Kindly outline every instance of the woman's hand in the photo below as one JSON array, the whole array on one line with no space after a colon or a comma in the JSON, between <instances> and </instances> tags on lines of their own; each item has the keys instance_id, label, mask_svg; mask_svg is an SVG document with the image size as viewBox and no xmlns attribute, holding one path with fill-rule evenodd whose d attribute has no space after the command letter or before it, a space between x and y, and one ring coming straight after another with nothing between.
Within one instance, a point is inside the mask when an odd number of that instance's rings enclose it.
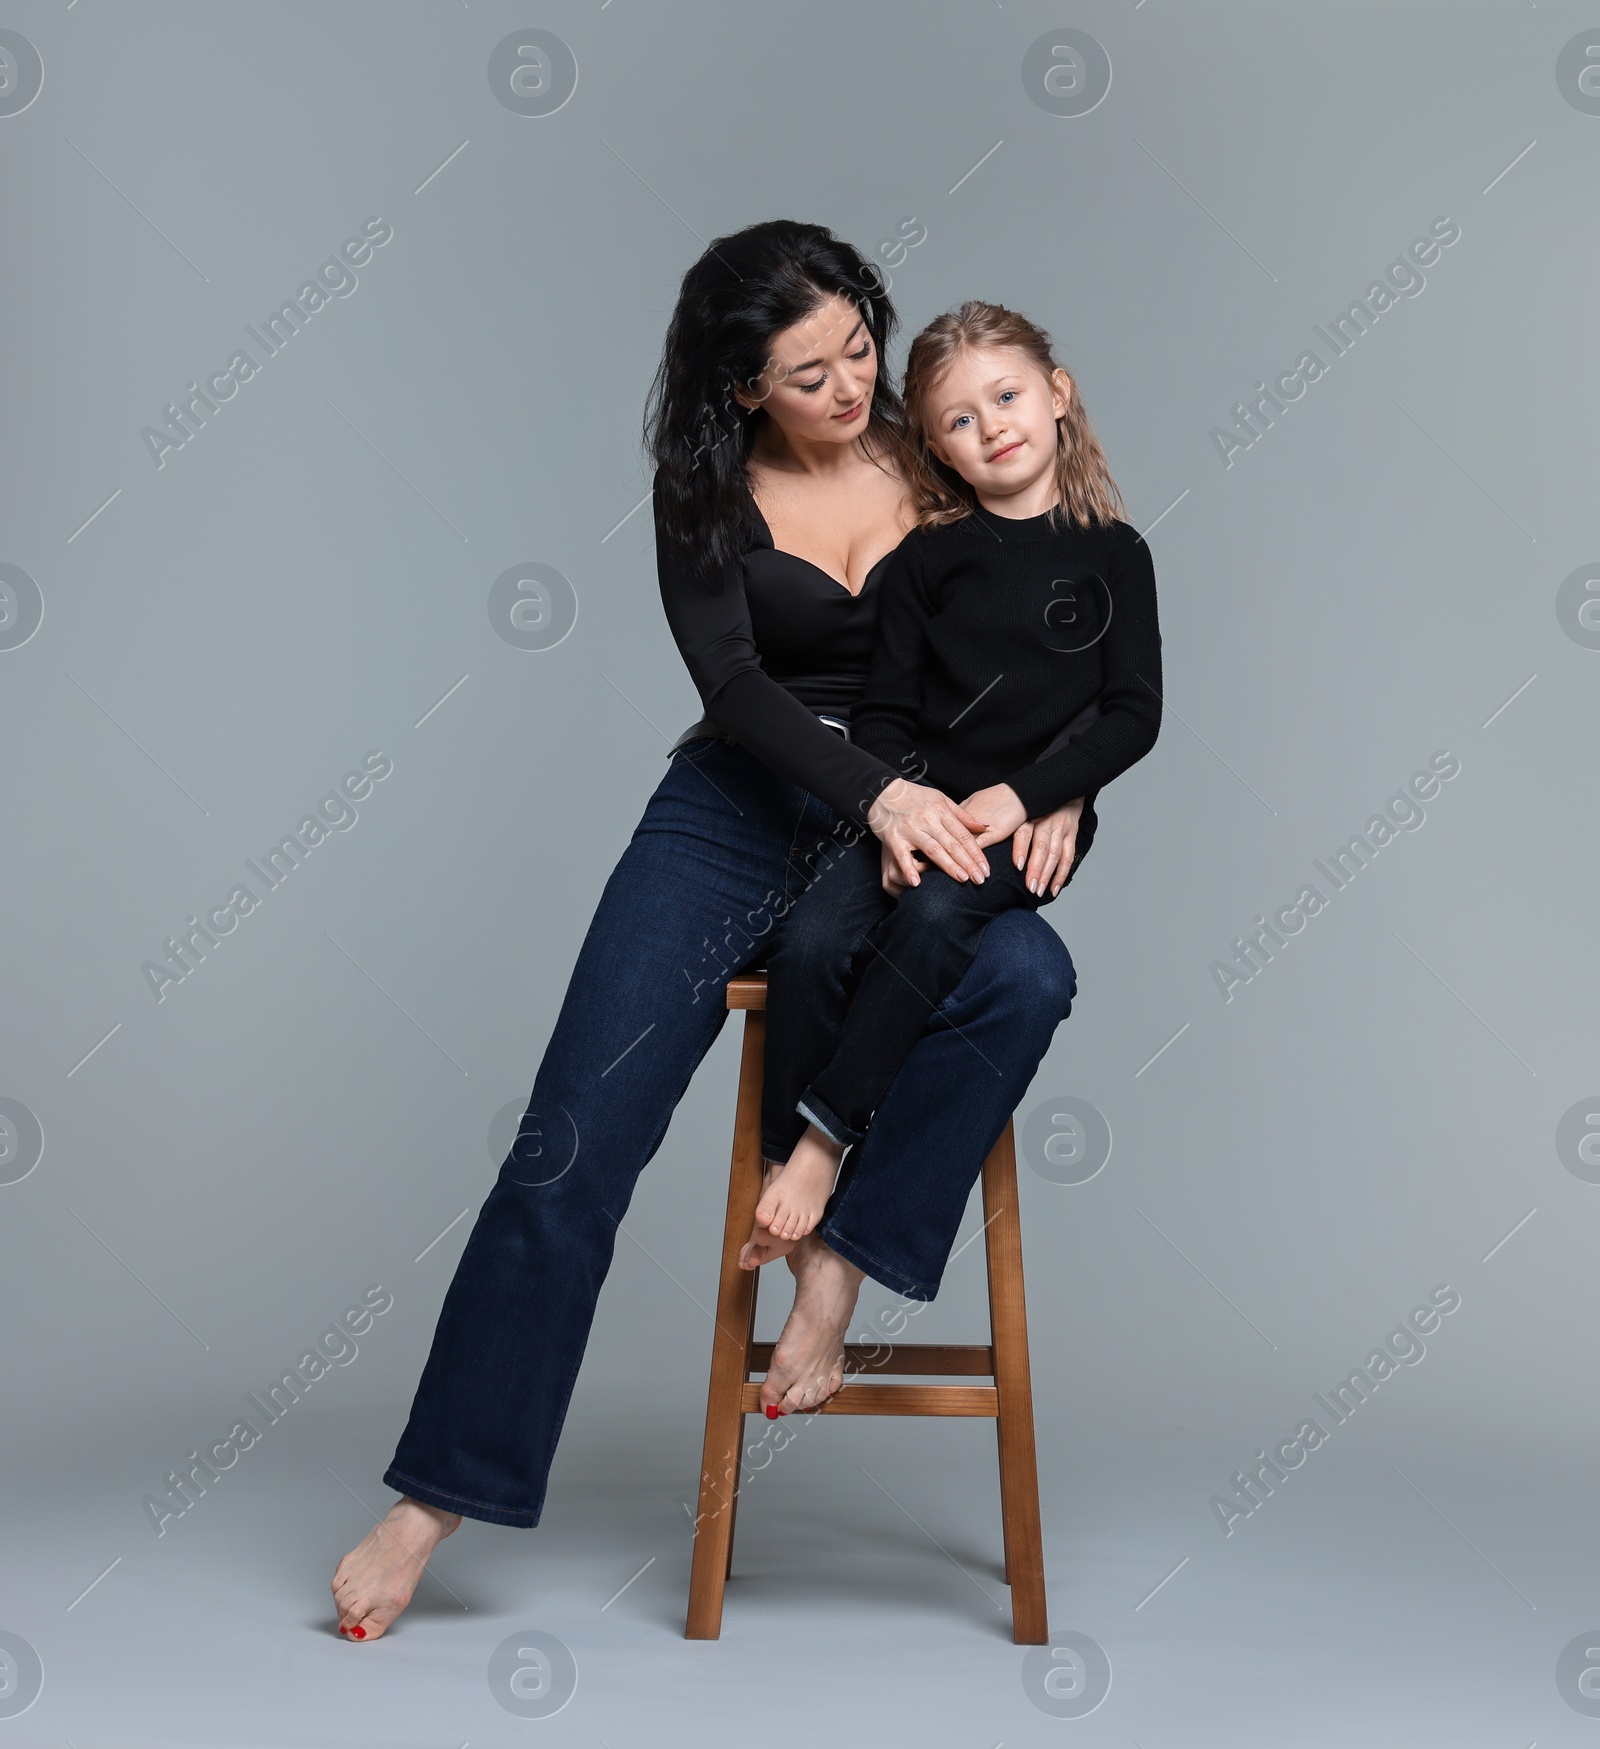
<instances>
[{"instance_id":1,"label":"woman's hand","mask_svg":"<svg viewBox=\"0 0 1600 1749\"><path fill-rule=\"evenodd\" d=\"M867 823L882 844L904 886L920 885L919 854L955 879L981 882L990 872L975 835L984 829L985 818L971 814L937 789L898 778L880 793L868 813Z\"/></svg>"},{"instance_id":2,"label":"woman's hand","mask_svg":"<svg viewBox=\"0 0 1600 1749\"><path fill-rule=\"evenodd\" d=\"M907 889L908 885L894 856L886 844L881 849L881 884L883 889L891 898L898 900ZM919 857L913 858L918 869L926 867L926 859Z\"/></svg>"},{"instance_id":3,"label":"woman's hand","mask_svg":"<svg viewBox=\"0 0 1600 1749\"><path fill-rule=\"evenodd\" d=\"M1013 834L1013 862L1019 870L1026 866L1026 885L1036 895L1043 895L1048 886L1052 897L1057 895L1071 870L1075 854L1077 829L1086 798L1080 797L1049 814L1023 823ZM969 807L978 798L969 798Z\"/></svg>"}]
</instances>

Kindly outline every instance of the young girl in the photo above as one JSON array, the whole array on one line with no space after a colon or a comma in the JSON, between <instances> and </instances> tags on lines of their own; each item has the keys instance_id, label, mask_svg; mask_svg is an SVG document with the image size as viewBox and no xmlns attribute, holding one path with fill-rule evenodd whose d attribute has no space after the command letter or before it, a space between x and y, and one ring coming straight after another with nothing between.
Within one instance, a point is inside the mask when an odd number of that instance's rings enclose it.
<instances>
[{"instance_id":1,"label":"young girl","mask_svg":"<svg viewBox=\"0 0 1600 1749\"><path fill-rule=\"evenodd\" d=\"M796 903L770 965L763 1140L769 1175L755 1218L779 1240L797 1240L819 1222L845 1148L859 1142L899 1067L971 962L985 923L1009 907L1045 905L1069 880L1095 836L1097 791L1147 754L1157 738L1161 706L1160 643L1152 562L1144 540L1117 515L1124 507L1069 374L1055 359L1049 335L1022 315L997 305L971 301L933 321L911 344L904 400L920 453L915 474L920 524L894 553L883 576L875 658L849 727L853 741L888 764L944 791L987 825L980 846L1011 838L1025 822L1084 797L1072 864L1029 879L1024 845L992 861L988 877L966 882L924 865L908 887L870 834L846 846ZM972 1075L999 1073L974 1047Z\"/></svg>"}]
</instances>

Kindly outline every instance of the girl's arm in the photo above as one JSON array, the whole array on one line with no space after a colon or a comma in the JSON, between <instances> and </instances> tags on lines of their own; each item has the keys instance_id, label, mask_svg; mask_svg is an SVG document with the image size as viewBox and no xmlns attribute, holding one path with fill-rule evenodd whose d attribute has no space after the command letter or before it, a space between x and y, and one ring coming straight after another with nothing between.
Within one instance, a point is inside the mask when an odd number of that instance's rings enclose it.
<instances>
[{"instance_id":1,"label":"girl's arm","mask_svg":"<svg viewBox=\"0 0 1600 1749\"><path fill-rule=\"evenodd\" d=\"M1104 679L1099 698L1099 717L1058 751L1020 769L1005 780L1021 800L1029 819L1049 813L1075 797L1091 796L1147 754L1157 739L1161 717L1161 648L1153 565L1144 539L1125 524L1120 526L1116 554L1107 583L1112 597L1110 621L1101 643Z\"/></svg>"},{"instance_id":2,"label":"girl's arm","mask_svg":"<svg viewBox=\"0 0 1600 1749\"><path fill-rule=\"evenodd\" d=\"M1037 819L1026 821L1014 832L1012 840L1014 865L1023 872L1030 891L1042 896L1048 887L1051 897L1058 895L1077 859L1077 836L1086 798L1078 797L1063 807Z\"/></svg>"}]
</instances>

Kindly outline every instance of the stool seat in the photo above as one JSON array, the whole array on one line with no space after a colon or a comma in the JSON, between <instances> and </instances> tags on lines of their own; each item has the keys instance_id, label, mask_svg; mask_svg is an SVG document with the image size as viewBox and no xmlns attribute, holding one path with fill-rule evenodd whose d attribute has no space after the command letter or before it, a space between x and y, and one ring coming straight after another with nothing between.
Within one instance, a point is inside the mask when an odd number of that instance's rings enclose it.
<instances>
[{"instance_id":1,"label":"stool seat","mask_svg":"<svg viewBox=\"0 0 1600 1749\"><path fill-rule=\"evenodd\" d=\"M1048 1633L1012 1123L1009 1119L981 1169L992 1340L982 1345L893 1344L845 1345L846 1384L813 1414L979 1417L996 1421L1006 1579L1012 1590L1014 1639L1017 1644L1045 1644ZM719 1638L726 1580L731 1575L734 1532L743 1463L744 1416L760 1412L760 1384L751 1378L769 1369L774 1345L753 1340L759 1272L739 1269L738 1254L749 1235L761 1189L760 1113L765 1049L766 976L757 972L731 978L726 986L726 1008L746 1014L744 1031L690 1589L686 1638ZM867 1375L973 1377L991 1382L953 1385L858 1382Z\"/></svg>"}]
</instances>

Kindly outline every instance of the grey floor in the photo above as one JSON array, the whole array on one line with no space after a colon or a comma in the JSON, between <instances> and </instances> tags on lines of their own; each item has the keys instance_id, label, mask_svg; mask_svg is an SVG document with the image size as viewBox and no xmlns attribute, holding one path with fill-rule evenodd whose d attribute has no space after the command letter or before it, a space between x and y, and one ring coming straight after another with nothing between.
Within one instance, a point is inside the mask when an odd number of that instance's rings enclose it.
<instances>
[{"instance_id":1,"label":"grey floor","mask_svg":"<svg viewBox=\"0 0 1600 1749\"><path fill-rule=\"evenodd\" d=\"M1502 1453L1407 1438L1405 1405L1373 1405L1361 1440L1323 1451L1227 1539L1204 1504L1228 1457L1221 1427L1087 1424L1047 1388L1040 1392L1045 1535L1053 1639L1087 1634L1110 1659L1111 1689L1091 1715L1071 1721L1044 1713L1008 1628L991 1426L831 1419L806 1424L747 1491L720 1643L682 1639L699 1404L662 1402L623 1417L618 1393L579 1402L543 1528L526 1534L470 1522L441 1550L412 1610L384 1642L355 1648L336 1637L325 1588L333 1558L390 1499L376 1479L395 1427L393 1411L311 1415L228 1477L163 1537L129 1537L128 1471L113 1436L50 1463L10 1496L0 1610L13 1617L24 1600L45 1675L38 1702L0 1727L0 1742L34 1749L365 1744L447 1749L520 1743L625 1746L756 1739L777 1742L1138 1745L1545 1745L1590 1743L1598 1726L1562 1702L1554 1663L1596 1606L1591 1494L1579 1455L1511 1441ZM576 1660L577 1690L554 1718L513 1716L490 1692L490 1658L506 1639L530 1631L557 1638ZM119 1562L79 1599L118 1549Z\"/></svg>"}]
</instances>

